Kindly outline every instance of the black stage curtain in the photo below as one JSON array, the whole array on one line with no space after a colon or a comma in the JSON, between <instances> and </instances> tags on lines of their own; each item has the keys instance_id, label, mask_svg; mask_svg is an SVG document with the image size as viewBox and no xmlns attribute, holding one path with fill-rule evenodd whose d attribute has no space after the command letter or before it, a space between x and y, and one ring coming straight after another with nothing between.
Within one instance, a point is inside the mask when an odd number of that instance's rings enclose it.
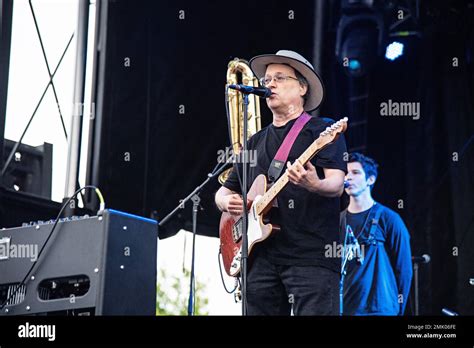
<instances>
[{"instance_id":1,"label":"black stage curtain","mask_svg":"<svg viewBox=\"0 0 474 348\"><path fill-rule=\"evenodd\" d=\"M380 59L364 82L368 87L368 125L366 154L377 160L380 165L378 181L373 191L374 198L398 212L404 220L412 236L412 251L414 255L430 254L431 263L419 267L420 285L420 314L441 315L441 309L445 307L463 314L474 315L474 285L469 284L474 275L474 178L474 121L473 104L474 96L473 41L473 10L467 10L466 2L422 2L422 37L405 39L405 55L393 62ZM330 93L322 110L325 115L356 116L348 114L349 87L351 83L362 83L346 76L333 58L335 31L334 23L329 23L325 51L325 67L323 75ZM380 115L381 103L390 99L395 102L420 102L420 117L417 121L410 117L384 117ZM407 312L414 312L413 296Z\"/></svg>"},{"instance_id":2,"label":"black stage curtain","mask_svg":"<svg viewBox=\"0 0 474 348\"><path fill-rule=\"evenodd\" d=\"M203 180L216 163L218 150L228 145L228 136L224 104L224 88L227 63L236 56L247 59L258 54L275 52L280 49L294 49L312 60L314 3L283 1L261 3L245 1L236 6L220 1L202 3L186 1L121 1L109 2L107 49L107 68L104 90L105 96L102 117L103 125L99 184L111 207L161 219ZM452 2L424 2L421 13L423 37L406 39L406 54L395 63L380 59L364 82L368 85L366 153L380 162L379 178L373 192L375 199L395 210L401 215L410 230L414 255L430 254L432 262L420 266L420 313L440 315L443 306L464 314L474 314L474 286L469 284L474 265L473 179L473 61L472 11L464 10L460 1L459 10L451 11ZM322 75L326 85L327 98L321 109L321 116L335 118L361 116L348 114L349 85L362 85L344 75L334 56L339 3L335 2L326 8ZM216 236L219 216L212 198L219 185L214 180L201 195L203 210L199 214L199 233ZM380 104L387 101L420 103L420 118L380 116ZM191 229L191 203L160 232L162 238L172 235L179 228ZM263 126L270 122L269 111L263 106ZM124 152L131 152L130 162L124 161ZM130 67L123 66L125 57L130 57ZM289 20L289 11L293 11L296 20ZM453 67L453 58L458 58L458 67ZM428 12L428 5L438 10ZM438 17L428 14L439 13Z\"/></svg>"},{"instance_id":3,"label":"black stage curtain","mask_svg":"<svg viewBox=\"0 0 474 348\"><path fill-rule=\"evenodd\" d=\"M98 182L110 206L137 214L161 219L206 178L217 162L218 152L229 144L224 98L224 90L228 62L236 57L247 59L259 54L274 53L280 49L294 49L312 60L313 32L313 2L278 1L267 3L245 1L235 5L220 1L197 2L187 1L121 1L109 1L103 112L96 117L102 118L100 157ZM198 234L218 236L219 215L212 196L220 186L215 179L201 193L201 210L198 216ZM181 228L192 229L192 203L191 202L160 230L160 237L164 238L174 234ZM262 127L270 122L271 115L262 101Z\"/></svg>"}]
</instances>

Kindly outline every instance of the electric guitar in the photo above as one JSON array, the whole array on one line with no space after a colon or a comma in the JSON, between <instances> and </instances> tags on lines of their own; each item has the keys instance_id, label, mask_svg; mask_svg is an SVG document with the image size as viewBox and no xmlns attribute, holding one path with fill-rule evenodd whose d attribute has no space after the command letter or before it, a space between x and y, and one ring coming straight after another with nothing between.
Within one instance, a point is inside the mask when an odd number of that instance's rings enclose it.
<instances>
[{"instance_id":1,"label":"electric guitar","mask_svg":"<svg viewBox=\"0 0 474 348\"><path fill-rule=\"evenodd\" d=\"M247 197L249 201L248 210L248 234L248 254L250 254L254 246L268 238L274 231L278 231L279 227L270 223L265 220L265 216L272 207L273 202L276 197L289 182L288 176L286 172L267 190L267 180L265 175L261 174L257 176L248 192ZM237 216L223 211L220 222L220 246L225 270L228 275L235 277L239 275L241 268L241 256L243 225L243 220L242 216ZM326 128L320 135L303 153L298 159L303 166L315 156L322 149L336 140L347 128L347 123L348 119L344 118Z\"/></svg>"}]
</instances>

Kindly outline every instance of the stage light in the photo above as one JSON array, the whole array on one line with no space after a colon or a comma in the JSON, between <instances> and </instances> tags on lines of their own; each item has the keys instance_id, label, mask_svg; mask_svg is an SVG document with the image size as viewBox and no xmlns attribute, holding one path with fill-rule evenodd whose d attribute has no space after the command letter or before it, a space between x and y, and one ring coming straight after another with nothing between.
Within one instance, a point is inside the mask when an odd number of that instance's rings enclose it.
<instances>
[{"instance_id":1,"label":"stage light","mask_svg":"<svg viewBox=\"0 0 474 348\"><path fill-rule=\"evenodd\" d=\"M386 49L385 58L389 60L393 61L403 55L404 47L405 46L401 43L396 41L391 43L386 47Z\"/></svg>"},{"instance_id":2,"label":"stage light","mask_svg":"<svg viewBox=\"0 0 474 348\"><path fill-rule=\"evenodd\" d=\"M355 71L360 70L361 66L360 61L356 59L353 59L349 61L349 65L348 66L350 70L354 70Z\"/></svg>"},{"instance_id":3,"label":"stage light","mask_svg":"<svg viewBox=\"0 0 474 348\"><path fill-rule=\"evenodd\" d=\"M382 55L384 47L382 44L385 33L384 26L383 17L379 12L367 12L353 13L342 15L338 25L336 41L336 56L340 64L344 67L344 71L351 77L361 77L368 73L373 67L378 57Z\"/></svg>"},{"instance_id":4,"label":"stage light","mask_svg":"<svg viewBox=\"0 0 474 348\"><path fill-rule=\"evenodd\" d=\"M340 39L340 46L338 52L338 59L340 63L344 68L345 72L350 76L357 77L363 76L370 71L376 60L378 47L377 40L378 35L377 28L369 21L361 21L352 24L349 29L346 29L342 39Z\"/></svg>"}]
</instances>

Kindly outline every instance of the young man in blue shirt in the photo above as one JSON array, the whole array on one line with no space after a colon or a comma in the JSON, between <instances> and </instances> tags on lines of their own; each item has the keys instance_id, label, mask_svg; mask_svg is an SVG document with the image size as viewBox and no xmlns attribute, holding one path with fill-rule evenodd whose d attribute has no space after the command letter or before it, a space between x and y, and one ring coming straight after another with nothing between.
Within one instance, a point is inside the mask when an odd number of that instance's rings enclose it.
<instances>
[{"instance_id":1,"label":"young man in blue shirt","mask_svg":"<svg viewBox=\"0 0 474 348\"><path fill-rule=\"evenodd\" d=\"M349 253L345 253L345 259L352 249L354 257L349 257L345 265L346 274L344 278L343 289L343 315L403 315L409 294L412 277L412 265L409 233L399 214L377 202L372 198L371 191L377 179L377 165L374 160L359 153L351 153L346 178L346 192L350 198L350 203L347 209L341 213L341 237Z\"/></svg>"}]
</instances>

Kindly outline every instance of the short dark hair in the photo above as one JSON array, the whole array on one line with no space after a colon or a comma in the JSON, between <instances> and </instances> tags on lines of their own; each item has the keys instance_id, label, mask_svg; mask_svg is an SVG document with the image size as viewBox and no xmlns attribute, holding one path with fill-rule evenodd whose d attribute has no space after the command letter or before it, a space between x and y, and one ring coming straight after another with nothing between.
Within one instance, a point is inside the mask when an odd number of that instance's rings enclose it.
<instances>
[{"instance_id":1,"label":"short dark hair","mask_svg":"<svg viewBox=\"0 0 474 348\"><path fill-rule=\"evenodd\" d=\"M349 154L349 163L355 162L359 162L361 165L365 173L367 180L370 176L374 176L376 178L377 178L378 172L377 167L378 169L378 164L371 158L360 153L356 152Z\"/></svg>"}]
</instances>

